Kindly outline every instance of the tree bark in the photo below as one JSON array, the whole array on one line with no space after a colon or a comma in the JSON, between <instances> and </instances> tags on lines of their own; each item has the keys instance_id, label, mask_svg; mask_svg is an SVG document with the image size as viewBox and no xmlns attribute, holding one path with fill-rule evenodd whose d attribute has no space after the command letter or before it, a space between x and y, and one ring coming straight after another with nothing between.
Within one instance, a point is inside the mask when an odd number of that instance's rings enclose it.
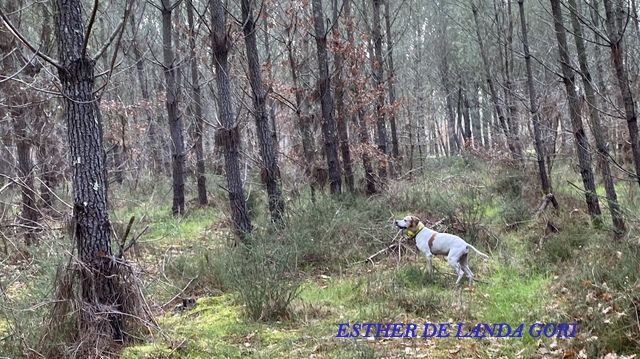
<instances>
[{"instance_id":1,"label":"tree bark","mask_svg":"<svg viewBox=\"0 0 640 359\"><path fill-rule=\"evenodd\" d=\"M396 124L395 108L396 104L395 81L395 70L393 56L393 45L391 19L389 0L385 0L384 3L386 34L387 44L387 59L388 77L389 99L390 108L388 112L392 139L392 154L395 160L394 163L394 170L398 175L401 171L402 160L400 160L399 145Z\"/></svg>"},{"instance_id":2,"label":"tree bark","mask_svg":"<svg viewBox=\"0 0 640 359\"><path fill-rule=\"evenodd\" d=\"M373 52L372 64L373 76L376 87L374 90L376 94L376 114L377 118L376 122L378 146L379 151L386 157L380 162L378 172L381 184L386 183L387 173L386 155L388 155L386 127L384 109L385 98L384 91L384 65L382 51L382 42L380 18L380 7L382 0L373 0L372 28Z\"/></svg>"},{"instance_id":3,"label":"tree bark","mask_svg":"<svg viewBox=\"0 0 640 359\"><path fill-rule=\"evenodd\" d=\"M144 61L138 40L137 22L133 12L130 16L130 24L132 32L132 47L138 80L142 97L145 107L145 112L148 129L147 134L148 149L151 157L151 165L152 173L162 173L163 169L161 154L159 150L159 145L157 124L151 115L149 108L151 100L149 94L147 76L144 66Z\"/></svg>"},{"instance_id":4,"label":"tree bark","mask_svg":"<svg viewBox=\"0 0 640 359\"><path fill-rule=\"evenodd\" d=\"M337 149L336 124L333 115L333 105L330 91L331 91L326 40L326 35L324 23L324 16L322 10L322 0L312 0L312 4L317 52L317 58L320 76L318 82L321 104L323 120L322 127L327 165L329 174L330 190L332 194L337 195L341 194L341 167L338 158Z\"/></svg>"},{"instance_id":5,"label":"tree bark","mask_svg":"<svg viewBox=\"0 0 640 359\"><path fill-rule=\"evenodd\" d=\"M310 190L312 202L315 203L315 195L316 183L312 178L312 170L315 162L314 158L315 148L311 133L310 125L309 102L308 95L310 86L308 76L309 71L308 66L308 61L303 60L300 65L296 60L294 53L291 27L287 27L288 40L286 44L287 52L292 80L295 89L296 113L298 120L298 127L302 140L302 146L305 165L304 166L304 171L310 186ZM309 41L307 37L303 37L302 42L303 54L308 55Z\"/></svg>"},{"instance_id":6,"label":"tree bark","mask_svg":"<svg viewBox=\"0 0 640 359\"><path fill-rule=\"evenodd\" d=\"M284 201L282 197L280 178L280 172L278 166L277 159L270 127L270 123L266 106L266 101L267 95L263 85L257 46L255 21L251 4L251 0L241 0L241 6L243 29L247 57L249 69L248 75L252 91L252 96L254 111L254 116L259 145L259 150L262 160L262 170L261 174L262 180L266 187L268 196L268 205L273 223L281 223L284 212Z\"/></svg>"},{"instance_id":7,"label":"tree bark","mask_svg":"<svg viewBox=\"0 0 640 359\"><path fill-rule=\"evenodd\" d=\"M635 177L640 186L640 144L638 134L637 114L635 108L635 102L630 88L628 72L624 62L625 52L623 37L625 28L616 23L614 11L618 11L618 22L622 22L623 10L619 8L614 9L611 0L603 0L605 9L607 34L608 33L611 58L615 72L618 86L624 105L625 114L635 169Z\"/></svg>"},{"instance_id":8,"label":"tree bark","mask_svg":"<svg viewBox=\"0 0 640 359\"><path fill-rule=\"evenodd\" d=\"M111 228L107 208L107 186L100 111L94 95L95 61L87 56L82 49L85 31L82 19L80 0L56 0L55 5L55 19L58 42L58 52L62 69L59 70L64 102L64 115L67 128L72 172L74 236L81 265L82 299L92 306L99 313L105 313L110 326L99 323L86 323L96 328L99 334L122 341L123 340L121 306L121 293L117 293L115 284L117 279L111 245Z\"/></svg>"},{"instance_id":9,"label":"tree bark","mask_svg":"<svg viewBox=\"0 0 640 359\"><path fill-rule=\"evenodd\" d=\"M560 0L550 0L554 22L555 31L558 44L559 60L562 71L562 79L565 85L569 107L569 112L573 133L575 140L576 151L580 168L580 172L585 190L585 196L588 212L594 222L599 224L601 212L598 199L596 194L596 190L592 167L592 162L587 138L583 126L579 108L579 100L576 91L575 76L571 68L566 36L561 9Z\"/></svg>"},{"instance_id":10,"label":"tree bark","mask_svg":"<svg viewBox=\"0 0 640 359\"><path fill-rule=\"evenodd\" d=\"M17 218L23 227L24 238L26 245L35 244L36 238L34 234L34 230L38 224L39 214L36 208L36 193L34 187L34 170L31 158L32 138L34 134L29 132L28 116L33 116L34 111L28 111L40 105L32 104L31 97L12 82L4 77L22 69L21 74L33 72L33 64L25 64L27 68L22 68L20 57L16 56L17 52L13 53L17 46L15 39L0 22L0 35L4 37L0 42L0 64L2 68L0 87L4 98L3 105L7 107L10 115L13 128L14 141L16 145L17 163L17 180L21 193L21 211ZM10 13L18 11L16 1L7 1L6 10ZM0 117L4 117L2 112Z\"/></svg>"},{"instance_id":11,"label":"tree bark","mask_svg":"<svg viewBox=\"0 0 640 359\"><path fill-rule=\"evenodd\" d=\"M476 33L485 74L487 84L495 112L498 118L499 124L506 137L508 147L514 161L520 162L522 157L517 148L508 127L502 106L500 104L493 80L491 69L486 52L480 29L480 23L478 17L478 9L474 2L472 5L472 11L476 28Z\"/></svg>"},{"instance_id":12,"label":"tree bark","mask_svg":"<svg viewBox=\"0 0 640 359\"><path fill-rule=\"evenodd\" d=\"M172 167L172 183L173 195L172 214L177 215L184 214L184 204L185 200L184 193L184 164L185 150L184 146L182 118L180 116L178 108L178 89L176 79L176 65L174 57L174 48L172 42L172 34L173 30L172 21L172 5L169 0L162 0L162 35L163 39L164 73L166 85L166 106L171 139Z\"/></svg>"},{"instance_id":13,"label":"tree bark","mask_svg":"<svg viewBox=\"0 0 640 359\"><path fill-rule=\"evenodd\" d=\"M578 18L577 11L576 0L568 0L568 4L570 8L571 21L578 57L581 74L585 91L586 99L589 110L590 120L592 132L595 140L598 154L601 158L601 170L608 204L614 227L615 238L621 238L626 231L624 220L619 205L609 163L609 151L607 142L603 134L600 118L599 107L587 59L586 46L584 40L582 28Z\"/></svg>"},{"instance_id":14,"label":"tree bark","mask_svg":"<svg viewBox=\"0 0 640 359\"><path fill-rule=\"evenodd\" d=\"M365 193L370 196L376 192L375 174L369 152L369 131L365 120L364 105L358 95L363 92L366 85L366 81L358 81L358 69L362 64L358 63L358 52L354 36L353 19L351 15L351 5L352 1L346 0L343 8L346 21L347 40L351 49L351 53L348 62L348 68L350 68L350 86L349 90L352 101L355 105L356 109L352 115L352 120L357 126L359 142L361 146L361 157L365 178Z\"/></svg>"},{"instance_id":15,"label":"tree bark","mask_svg":"<svg viewBox=\"0 0 640 359\"><path fill-rule=\"evenodd\" d=\"M527 24L524 9L524 0L518 0L519 10L521 22L522 34L522 39L527 75L527 87L529 95L529 99L530 111L532 118L534 141L534 146L538 168L538 171L542 192L546 195L553 192L550 180L546 170L544 150L541 133L541 124L538 100L532 71L530 49L529 51ZM556 210L559 206L557 201L554 196L551 201Z\"/></svg>"},{"instance_id":16,"label":"tree bark","mask_svg":"<svg viewBox=\"0 0 640 359\"><path fill-rule=\"evenodd\" d=\"M224 148L225 167L227 182L227 190L234 228L239 239L245 241L252 228L250 219L248 215L239 166L239 158L240 132L232 108L229 72L228 53L231 47L231 43L226 26L226 17L224 8L221 0L210 0L212 32L212 55L215 68L218 97L218 113L223 127L216 131L216 143Z\"/></svg>"},{"instance_id":17,"label":"tree bark","mask_svg":"<svg viewBox=\"0 0 640 359\"><path fill-rule=\"evenodd\" d=\"M193 0L189 0L187 6L187 18L189 30L190 68L191 76L192 108L194 119L194 145L196 157L196 171L198 199L198 203L203 206L208 204L206 185L205 166L203 143L203 122L201 92L198 73L198 65L196 55L196 37L194 21L193 7L194 5Z\"/></svg>"},{"instance_id":18,"label":"tree bark","mask_svg":"<svg viewBox=\"0 0 640 359\"><path fill-rule=\"evenodd\" d=\"M345 86L343 78L343 49L340 45L334 52L335 80L334 90L336 106L337 127L340 145L345 180L348 191L354 193L354 181L353 168L347 128L347 112L344 105L344 88ZM340 28L340 22L338 12L338 0L333 0L333 30L339 44L342 43Z\"/></svg>"}]
</instances>

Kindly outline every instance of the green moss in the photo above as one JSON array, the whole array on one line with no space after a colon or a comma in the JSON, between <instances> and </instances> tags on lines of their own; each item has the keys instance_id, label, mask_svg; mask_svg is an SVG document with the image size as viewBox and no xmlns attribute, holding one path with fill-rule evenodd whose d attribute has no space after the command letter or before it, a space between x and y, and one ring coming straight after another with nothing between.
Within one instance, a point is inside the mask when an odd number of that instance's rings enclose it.
<instances>
[{"instance_id":1,"label":"green moss","mask_svg":"<svg viewBox=\"0 0 640 359\"><path fill-rule=\"evenodd\" d=\"M159 359L170 358L174 351L161 343L160 344L150 343L126 348L121 354L121 359L137 359L148 358Z\"/></svg>"}]
</instances>

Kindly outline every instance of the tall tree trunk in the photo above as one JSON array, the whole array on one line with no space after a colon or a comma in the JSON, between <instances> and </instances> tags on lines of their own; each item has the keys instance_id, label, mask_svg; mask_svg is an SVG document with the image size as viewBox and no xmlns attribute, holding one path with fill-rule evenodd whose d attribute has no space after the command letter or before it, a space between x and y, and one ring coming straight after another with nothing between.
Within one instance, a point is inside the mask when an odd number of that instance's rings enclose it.
<instances>
[{"instance_id":1,"label":"tall tree trunk","mask_svg":"<svg viewBox=\"0 0 640 359\"><path fill-rule=\"evenodd\" d=\"M347 38L351 51L349 58L348 68L350 69L350 97L355 105L356 110L352 114L352 120L357 126L359 141L362 147L361 156L365 178L365 194L370 195L376 193L375 179L375 175L369 150L369 133L365 119L364 106L359 95L364 89L360 87L366 86L366 81L362 81L358 82L359 70L359 66L364 64L358 63L358 52L355 40L353 24L353 19L351 15L351 5L352 1L346 0L343 8L346 21L346 28Z\"/></svg>"},{"instance_id":2,"label":"tall tree trunk","mask_svg":"<svg viewBox=\"0 0 640 359\"><path fill-rule=\"evenodd\" d=\"M196 37L193 10L194 5L193 0L189 0L187 7L187 15L189 30L190 64L191 80L191 86L193 99L192 106L195 127L194 136L194 145L196 157L196 171L198 198L198 203L205 206L208 202L207 197L204 154L203 143L203 124L201 94L198 72L198 67L196 55Z\"/></svg>"},{"instance_id":3,"label":"tall tree trunk","mask_svg":"<svg viewBox=\"0 0 640 359\"><path fill-rule=\"evenodd\" d=\"M603 180L610 212L614 226L615 238L621 238L626 231L624 220L619 206L609 163L609 151L607 142L603 134L600 118L599 108L587 59L586 47L584 41L582 27L579 21L577 13L578 9L576 5L576 0L568 0L568 4L570 8L571 21L578 57L581 74L585 91L586 99L589 111L592 132L595 140L598 154L601 158L601 168Z\"/></svg>"},{"instance_id":4,"label":"tall tree trunk","mask_svg":"<svg viewBox=\"0 0 640 359\"><path fill-rule=\"evenodd\" d=\"M242 181L239 166L240 156L239 151L240 139L240 132L232 108L228 58L231 43L226 26L226 17L224 8L221 0L210 0L212 32L212 53L215 69L218 94L218 113L223 127L218 129L216 133L216 144L224 148L224 154L227 183L227 189L232 219L236 233L241 241L245 241L252 228L246 205Z\"/></svg>"},{"instance_id":5,"label":"tall tree trunk","mask_svg":"<svg viewBox=\"0 0 640 359\"><path fill-rule=\"evenodd\" d=\"M392 141L392 154L394 158L394 171L398 174L400 173L402 161L400 161L399 146L396 124L395 108L396 104L395 81L395 70L393 58L393 45L390 6L390 0L386 0L384 3L387 49L388 86L389 90L389 100L390 110L388 110Z\"/></svg>"},{"instance_id":6,"label":"tall tree trunk","mask_svg":"<svg viewBox=\"0 0 640 359\"><path fill-rule=\"evenodd\" d=\"M36 210L36 193L34 189L34 170L31 158L32 139L35 135L30 132L27 118L37 111L28 110L39 105L31 104L30 95L3 76L9 76L19 70L21 75L25 73L30 74L34 72L32 64L26 64L24 69L16 52L17 43L8 30L0 22L0 34L3 38L0 42L0 63L2 70L0 88L4 100L2 105L7 107L13 126L14 141L16 145L17 159L17 179L21 192L21 211L19 215L19 222L24 226L23 231L25 243L29 245L34 244L36 239L34 233L40 213ZM10 14L19 10L15 1L11 0L6 3L6 9ZM4 117L4 111L1 111L0 117Z\"/></svg>"},{"instance_id":7,"label":"tall tree trunk","mask_svg":"<svg viewBox=\"0 0 640 359\"><path fill-rule=\"evenodd\" d=\"M550 0L554 22L555 31L558 44L559 60L562 71L562 79L565 85L569 107L569 112L573 133L575 140L576 151L580 168L580 172L585 190L585 197L589 214L595 223L600 222L600 218L601 212L596 192L588 141L583 126L579 108L579 101L575 85L575 77L571 65L568 49L565 30L561 10L560 0Z\"/></svg>"},{"instance_id":8,"label":"tall tree trunk","mask_svg":"<svg viewBox=\"0 0 640 359\"><path fill-rule=\"evenodd\" d=\"M130 24L132 32L132 47L136 69L137 76L141 92L141 94L145 104L145 112L148 129L147 132L147 138L149 153L150 151L152 173L160 173L163 171L162 156L161 151L159 151L160 144L158 138L158 126L155 120L154 120L148 107L151 101L148 86L147 75L144 68L144 61L138 40L138 32L136 19L133 13L130 16Z\"/></svg>"},{"instance_id":9,"label":"tall tree trunk","mask_svg":"<svg viewBox=\"0 0 640 359\"><path fill-rule=\"evenodd\" d=\"M107 183L100 111L94 95L95 61L87 56L83 49L83 37L85 33L81 10L82 5L80 0L56 0L55 5L55 19L61 68L59 74L62 86L65 119L70 153L69 159L72 170L74 236L81 265L81 273L82 299L98 313L105 313L105 322L84 323L82 327L91 326L101 335L119 340L123 340L121 305L122 293L117 293L115 284L117 279L111 245L111 228L107 208Z\"/></svg>"},{"instance_id":10,"label":"tall tree trunk","mask_svg":"<svg viewBox=\"0 0 640 359\"><path fill-rule=\"evenodd\" d=\"M512 4L512 0L507 0L507 6L508 28L505 49L505 76L506 80L505 85L505 97L507 101L507 112L508 110L507 122L512 138L515 147L522 164L524 164L524 159L522 156L522 145L519 136L519 126L517 114L517 106L513 86L514 51L513 50L513 27Z\"/></svg>"},{"instance_id":11,"label":"tall tree trunk","mask_svg":"<svg viewBox=\"0 0 640 359\"><path fill-rule=\"evenodd\" d=\"M640 186L640 144L638 134L637 114L635 108L635 102L631 91L627 69L624 62L625 52L623 38L625 28L616 23L614 11L617 10L618 16L618 22L622 22L621 18L624 14L622 8L614 9L611 0L603 0L606 17L606 25L611 53L611 58L617 79L618 87L624 104L625 116L629 133L629 138L634 162L636 179ZM618 8L623 5L617 4Z\"/></svg>"},{"instance_id":12,"label":"tall tree trunk","mask_svg":"<svg viewBox=\"0 0 640 359\"><path fill-rule=\"evenodd\" d=\"M286 46L292 80L295 89L296 113L298 120L298 127L302 140L302 145L304 160L304 169L307 180L309 182L312 202L315 203L315 195L316 183L312 178L312 172L315 161L314 158L315 148L313 139L311 135L308 92L310 87L308 76L309 71L308 66L308 61L304 60L300 64L295 59L291 29L290 26L287 30L287 41ZM302 38L302 47L304 55L308 55L309 41L307 37Z\"/></svg>"},{"instance_id":13,"label":"tall tree trunk","mask_svg":"<svg viewBox=\"0 0 640 359\"><path fill-rule=\"evenodd\" d=\"M470 103L466 92L461 83L460 91L460 95L462 98L462 109L464 124L462 131L465 146L471 145L471 135L472 137L471 127Z\"/></svg>"},{"instance_id":14,"label":"tall tree trunk","mask_svg":"<svg viewBox=\"0 0 640 359\"><path fill-rule=\"evenodd\" d=\"M510 152L514 161L520 162L522 157L517 148L512 137L512 135L509 130L502 106L500 104L497 92L494 84L490 66L481 33L480 23L478 17L478 9L474 2L472 5L472 11L476 28L476 33L479 46L486 79L487 85L493 106L498 118L499 124L505 135Z\"/></svg>"},{"instance_id":15,"label":"tall tree trunk","mask_svg":"<svg viewBox=\"0 0 640 359\"><path fill-rule=\"evenodd\" d=\"M25 226L24 231L25 244L30 245L36 242L34 231L38 225L39 213L36 207L36 194L34 186L34 171L33 164L31 160L32 134L29 134L26 117L29 112L22 110L26 104L15 105L19 105L11 111L18 160L18 167L19 182L21 190L21 197L22 207L20 215L20 222Z\"/></svg>"},{"instance_id":16,"label":"tall tree trunk","mask_svg":"<svg viewBox=\"0 0 640 359\"><path fill-rule=\"evenodd\" d=\"M382 154L388 155L387 144L386 125L385 121L384 106L385 99L384 90L384 66L382 50L382 42L380 18L380 7L382 0L373 0L372 39L374 44L372 61L373 67L373 76L376 86L373 93L376 93L376 115L377 117L376 124L378 139L378 148ZM387 169L386 157L380 163L378 171L381 183L386 183Z\"/></svg>"},{"instance_id":17,"label":"tall tree trunk","mask_svg":"<svg viewBox=\"0 0 640 359\"><path fill-rule=\"evenodd\" d=\"M472 126L473 148L478 149L482 147L482 132L481 127L482 127L480 103L478 93L478 85L474 83L472 90L471 104L472 110Z\"/></svg>"},{"instance_id":18,"label":"tall tree trunk","mask_svg":"<svg viewBox=\"0 0 640 359\"><path fill-rule=\"evenodd\" d=\"M162 32L163 40L164 72L166 84L166 103L171 140L172 166L172 181L173 195L172 214L177 215L184 214L184 158L185 154L183 134L183 125L178 109L178 90L176 80L176 65L174 57L174 50L172 42L172 34L173 30L172 21L172 4L167 0L162 0Z\"/></svg>"},{"instance_id":19,"label":"tall tree trunk","mask_svg":"<svg viewBox=\"0 0 640 359\"><path fill-rule=\"evenodd\" d=\"M336 106L337 127L340 144L341 155L344 168L344 176L347 187L350 192L354 192L354 179L352 162L347 127L347 112L344 105L344 89L345 85L343 79L343 49L340 47L335 50L334 57L335 75L335 81L334 90ZM340 22L338 12L338 0L333 0L333 30L338 42L342 43L340 28Z\"/></svg>"},{"instance_id":20,"label":"tall tree trunk","mask_svg":"<svg viewBox=\"0 0 640 359\"><path fill-rule=\"evenodd\" d=\"M266 92L263 84L257 46L255 21L251 4L251 0L241 0L241 6L243 29L249 70L248 74L252 91L252 96L254 111L254 116L259 145L259 150L262 160L262 169L261 174L262 180L266 187L268 196L268 205L272 221L276 223L281 223L284 212L284 203L280 186L280 172L278 166L276 154L274 146L266 104Z\"/></svg>"},{"instance_id":21,"label":"tall tree trunk","mask_svg":"<svg viewBox=\"0 0 640 359\"><path fill-rule=\"evenodd\" d=\"M542 191L545 195L553 193L552 186L546 170L544 149L542 140L539 107L538 100L533 77L531 62L531 58L528 41L528 35L527 26L524 9L524 0L518 0L519 10L521 22L522 34L522 39L527 75L527 87L529 95L530 113L531 111L534 140L534 146L538 168L539 177ZM559 202L552 196L552 203L557 210Z\"/></svg>"},{"instance_id":22,"label":"tall tree trunk","mask_svg":"<svg viewBox=\"0 0 640 359\"><path fill-rule=\"evenodd\" d=\"M317 48L317 58L320 76L318 82L323 119L322 123L325 151L329 175L330 189L332 194L337 195L341 194L341 167L338 158L337 149L336 124L333 115L330 80L328 62L324 16L322 10L322 0L312 0L316 44Z\"/></svg>"}]
</instances>

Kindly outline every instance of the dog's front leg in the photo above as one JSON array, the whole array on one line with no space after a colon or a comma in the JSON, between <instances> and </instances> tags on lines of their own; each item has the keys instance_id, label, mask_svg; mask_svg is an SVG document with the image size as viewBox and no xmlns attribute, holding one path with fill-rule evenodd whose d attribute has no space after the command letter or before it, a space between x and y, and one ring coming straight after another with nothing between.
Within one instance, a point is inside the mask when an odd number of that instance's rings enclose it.
<instances>
[{"instance_id":1,"label":"dog's front leg","mask_svg":"<svg viewBox=\"0 0 640 359\"><path fill-rule=\"evenodd\" d=\"M432 259L433 255L430 253L426 255L427 259L428 267L428 272L431 277L431 279L433 278L433 274Z\"/></svg>"}]
</instances>

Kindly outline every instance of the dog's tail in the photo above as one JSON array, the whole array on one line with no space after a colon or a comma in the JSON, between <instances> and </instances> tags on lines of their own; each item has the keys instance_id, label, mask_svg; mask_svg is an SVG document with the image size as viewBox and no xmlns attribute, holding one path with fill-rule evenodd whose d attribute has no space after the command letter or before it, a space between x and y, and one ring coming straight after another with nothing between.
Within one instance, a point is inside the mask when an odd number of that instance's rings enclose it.
<instances>
[{"instance_id":1,"label":"dog's tail","mask_svg":"<svg viewBox=\"0 0 640 359\"><path fill-rule=\"evenodd\" d=\"M469 248L473 249L476 253L485 258L489 259L489 256L486 254L480 251L472 245L471 244L467 244Z\"/></svg>"}]
</instances>

